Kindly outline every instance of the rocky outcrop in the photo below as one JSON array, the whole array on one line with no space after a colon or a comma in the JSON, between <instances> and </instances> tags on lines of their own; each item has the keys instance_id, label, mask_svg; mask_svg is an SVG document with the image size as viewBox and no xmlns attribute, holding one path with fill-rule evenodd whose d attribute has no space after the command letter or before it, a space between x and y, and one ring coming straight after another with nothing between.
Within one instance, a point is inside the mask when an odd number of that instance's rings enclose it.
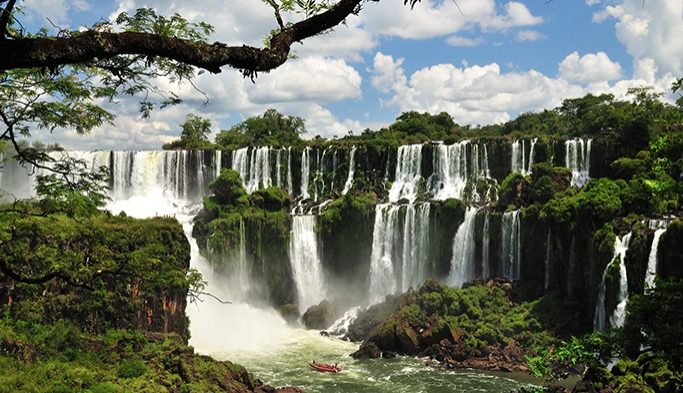
<instances>
[{"instance_id":1,"label":"rocky outcrop","mask_svg":"<svg viewBox=\"0 0 683 393\"><path fill-rule=\"evenodd\" d=\"M440 368L467 368L503 371L527 372L525 355L530 354L528 348L541 342L552 341L545 331L546 327L540 320L541 314L530 312L534 308L532 303L515 304L511 299L512 294L522 297L514 289L514 285L505 280L478 280L467 285L462 289L455 289L440 285L435 280L428 280L418 291L411 290L397 298L391 298L361 314L349 328L348 338L358 337L363 331L367 332L358 351L351 355L356 358L376 358L397 353L412 356L427 357L436 361ZM384 320L379 321L378 315L384 315Z\"/></svg>"},{"instance_id":2,"label":"rocky outcrop","mask_svg":"<svg viewBox=\"0 0 683 393\"><path fill-rule=\"evenodd\" d=\"M313 329L324 330L331 326L335 321L335 315L334 310L329 301L323 300L317 305L309 307L303 316L303 320L304 324L307 329Z\"/></svg>"}]
</instances>

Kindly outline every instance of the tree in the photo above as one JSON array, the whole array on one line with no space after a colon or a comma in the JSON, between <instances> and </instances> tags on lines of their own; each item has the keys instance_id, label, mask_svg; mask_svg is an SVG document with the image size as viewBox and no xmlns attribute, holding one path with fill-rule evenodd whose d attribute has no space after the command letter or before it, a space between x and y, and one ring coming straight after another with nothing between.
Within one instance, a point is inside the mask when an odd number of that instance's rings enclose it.
<instances>
[{"instance_id":1,"label":"tree","mask_svg":"<svg viewBox=\"0 0 683 393\"><path fill-rule=\"evenodd\" d=\"M265 111L264 115L251 117L225 131L221 131L216 137L215 143L224 146L240 146L248 144L261 145L293 145L301 140L300 135L306 133L304 118L293 116L286 116L271 108Z\"/></svg>"},{"instance_id":2,"label":"tree","mask_svg":"<svg viewBox=\"0 0 683 393\"><path fill-rule=\"evenodd\" d=\"M177 148L190 149L199 149L210 148L214 146L208 141L208 136L211 132L211 121L194 114L188 114L185 121L181 126L182 130L180 139L163 145L163 149L173 149Z\"/></svg>"}]
</instances>

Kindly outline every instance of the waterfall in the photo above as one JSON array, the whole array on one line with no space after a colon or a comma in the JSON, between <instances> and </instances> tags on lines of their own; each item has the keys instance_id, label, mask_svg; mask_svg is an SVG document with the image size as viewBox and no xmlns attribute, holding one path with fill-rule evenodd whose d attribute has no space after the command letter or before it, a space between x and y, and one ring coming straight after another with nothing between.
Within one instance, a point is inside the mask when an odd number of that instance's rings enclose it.
<instances>
[{"instance_id":1,"label":"waterfall","mask_svg":"<svg viewBox=\"0 0 683 393\"><path fill-rule=\"evenodd\" d=\"M444 200L450 198L455 198L462 199L463 192L467 184L468 177L467 162L467 147L470 141L463 141L452 145L445 145L441 143L435 146L433 162L434 166L433 183L432 190L437 200Z\"/></svg>"},{"instance_id":2,"label":"waterfall","mask_svg":"<svg viewBox=\"0 0 683 393\"><path fill-rule=\"evenodd\" d=\"M534 153L535 145L537 142L538 138L533 138L530 149L529 155L529 159L526 173L525 175L531 174L533 165L534 165Z\"/></svg>"},{"instance_id":3,"label":"waterfall","mask_svg":"<svg viewBox=\"0 0 683 393\"><path fill-rule=\"evenodd\" d=\"M394 238L397 233L395 226L397 222L396 217L398 213L398 209L386 204L378 204L376 207L370 270L370 304L377 303L383 301L385 295L395 293L398 286L394 270L392 259L392 255L394 243Z\"/></svg>"},{"instance_id":4,"label":"waterfall","mask_svg":"<svg viewBox=\"0 0 683 393\"><path fill-rule=\"evenodd\" d=\"M657 269L657 256L659 240L661 236L666 230L668 222L665 220L649 220L649 228L655 230L654 236L648 260L648 264L645 279L646 288L654 288L654 281Z\"/></svg>"},{"instance_id":5,"label":"waterfall","mask_svg":"<svg viewBox=\"0 0 683 393\"><path fill-rule=\"evenodd\" d=\"M266 188L272 185L270 170L270 147L265 146L252 149L248 148L244 148L238 149L232 152L232 169L240 173L244 188L249 194L259 189Z\"/></svg>"},{"instance_id":6,"label":"waterfall","mask_svg":"<svg viewBox=\"0 0 683 393\"><path fill-rule=\"evenodd\" d=\"M573 139L565 141L565 167L572 169L572 174L571 185L580 187L586 184L589 180L591 148L592 140L590 139L585 140L581 139Z\"/></svg>"},{"instance_id":7,"label":"waterfall","mask_svg":"<svg viewBox=\"0 0 683 393\"><path fill-rule=\"evenodd\" d=\"M490 275L490 263L489 259L490 237L489 233L490 221L490 215L488 211L486 211L483 228L482 241L482 276L484 279L488 279Z\"/></svg>"},{"instance_id":8,"label":"waterfall","mask_svg":"<svg viewBox=\"0 0 683 393\"><path fill-rule=\"evenodd\" d=\"M501 267L503 276L511 280L518 280L521 276L520 266L521 264L521 238L520 234L521 225L519 217L520 210L516 210L511 212L504 212L502 219L502 228Z\"/></svg>"},{"instance_id":9,"label":"waterfall","mask_svg":"<svg viewBox=\"0 0 683 393\"><path fill-rule=\"evenodd\" d=\"M287 148L283 147L278 149L276 157L276 181L275 185L279 188L284 189L291 194L293 191L292 183L291 162L291 147Z\"/></svg>"},{"instance_id":10,"label":"waterfall","mask_svg":"<svg viewBox=\"0 0 683 393\"><path fill-rule=\"evenodd\" d=\"M302 152L301 169L301 193L303 200L311 198L308 190L309 186L310 160L310 147L306 146Z\"/></svg>"},{"instance_id":11,"label":"waterfall","mask_svg":"<svg viewBox=\"0 0 683 393\"><path fill-rule=\"evenodd\" d=\"M417 286L422 284L427 277L426 266L426 262L429 256L427 252L429 239L429 222L430 204L425 203L416 206L411 204L406 207L405 219L403 225L403 237L402 242L403 246L402 259L402 284L401 291L405 291L411 286Z\"/></svg>"},{"instance_id":12,"label":"waterfall","mask_svg":"<svg viewBox=\"0 0 683 393\"><path fill-rule=\"evenodd\" d=\"M342 192L342 195L346 195L347 193L351 188L352 187L355 170L355 158L356 146L354 145L351 150L350 153L350 159L348 176Z\"/></svg>"},{"instance_id":13,"label":"waterfall","mask_svg":"<svg viewBox=\"0 0 683 393\"><path fill-rule=\"evenodd\" d=\"M389 204L379 204L376 208L370 269L370 300L372 304L383 300L385 295L394 293L398 290L405 291L408 287L421 285L428 276L427 262L428 256L429 222L430 204L425 204L401 206L393 206Z\"/></svg>"},{"instance_id":14,"label":"waterfall","mask_svg":"<svg viewBox=\"0 0 683 393\"><path fill-rule=\"evenodd\" d=\"M323 277L322 264L318 253L317 238L315 231L316 220L314 215L293 215L291 236L289 254L292 271L297 287L299 302L299 308L303 311L311 306L319 303L325 296Z\"/></svg>"},{"instance_id":15,"label":"waterfall","mask_svg":"<svg viewBox=\"0 0 683 393\"><path fill-rule=\"evenodd\" d=\"M534 149L537 142L538 138L534 138L531 143L528 160L526 160L525 151L525 142L523 139L521 143L517 140L514 141L512 145L511 164L511 172L518 172L527 177L531 173L534 162Z\"/></svg>"},{"instance_id":16,"label":"waterfall","mask_svg":"<svg viewBox=\"0 0 683 393\"><path fill-rule=\"evenodd\" d=\"M625 317L625 309L628 298L628 291L627 275L625 263L625 256L629 246L632 235L631 231L622 238L617 237L614 244L614 251L612 260L605 268L599 288L593 324L594 326L594 331L604 331L608 328L619 327L623 325ZM612 314L608 319L605 306L606 292L606 286L605 281L611 265L618 260L619 266L619 273L620 277L619 290L617 298L618 303Z\"/></svg>"},{"instance_id":17,"label":"waterfall","mask_svg":"<svg viewBox=\"0 0 683 393\"><path fill-rule=\"evenodd\" d=\"M474 226L476 213L479 209L470 205L466 211L463 223L459 227L455 235L453 242L453 254L451 262L451 268L448 281L449 285L456 287L460 287L465 283L475 278L474 263L475 244L474 239Z\"/></svg>"},{"instance_id":18,"label":"waterfall","mask_svg":"<svg viewBox=\"0 0 683 393\"><path fill-rule=\"evenodd\" d=\"M320 196L324 194L325 187L324 180L324 168L325 158L329 148L323 150L322 157L320 155L320 150L316 150L316 166L314 172L315 173L313 186L314 188L314 201L317 202Z\"/></svg>"},{"instance_id":19,"label":"waterfall","mask_svg":"<svg viewBox=\"0 0 683 393\"><path fill-rule=\"evenodd\" d=\"M414 202L417 196L419 182L422 178L421 173L421 165L422 149L423 145L407 145L398 147L397 160L395 178L389 191L389 198L391 202L397 202L402 199L408 199L410 203Z\"/></svg>"},{"instance_id":20,"label":"waterfall","mask_svg":"<svg viewBox=\"0 0 683 393\"><path fill-rule=\"evenodd\" d=\"M526 175L525 157L524 153L525 147L525 143L523 139L520 144L520 140L515 140L512 145L511 160L511 172L514 173L518 172L522 174L522 175Z\"/></svg>"}]
</instances>

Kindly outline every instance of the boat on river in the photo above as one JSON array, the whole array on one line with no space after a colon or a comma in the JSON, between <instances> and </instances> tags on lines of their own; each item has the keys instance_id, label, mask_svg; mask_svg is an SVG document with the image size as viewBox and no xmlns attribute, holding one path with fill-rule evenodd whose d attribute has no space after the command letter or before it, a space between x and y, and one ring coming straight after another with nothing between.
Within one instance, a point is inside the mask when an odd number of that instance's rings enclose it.
<instances>
[{"instance_id":1,"label":"boat on river","mask_svg":"<svg viewBox=\"0 0 683 393\"><path fill-rule=\"evenodd\" d=\"M318 371L324 372L339 373L342 371L343 367L342 365L332 365L321 363L317 363L313 361L309 362L309 364L312 368Z\"/></svg>"}]
</instances>

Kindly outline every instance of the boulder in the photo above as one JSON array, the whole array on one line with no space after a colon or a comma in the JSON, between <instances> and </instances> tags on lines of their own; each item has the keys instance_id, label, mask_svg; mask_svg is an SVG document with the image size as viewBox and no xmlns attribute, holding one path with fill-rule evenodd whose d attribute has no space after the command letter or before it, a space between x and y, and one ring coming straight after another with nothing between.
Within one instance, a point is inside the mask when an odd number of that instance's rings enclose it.
<instances>
[{"instance_id":1,"label":"boulder","mask_svg":"<svg viewBox=\"0 0 683 393\"><path fill-rule=\"evenodd\" d=\"M372 342L365 342L359 346L359 350L351 354L351 358L352 357L356 359L375 358L380 358L382 351L378 348L376 344Z\"/></svg>"},{"instance_id":2,"label":"boulder","mask_svg":"<svg viewBox=\"0 0 683 393\"><path fill-rule=\"evenodd\" d=\"M331 326L335 321L335 315L333 307L327 300L323 300L317 305L309 307L303 316L303 320L304 324L307 329L313 329L324 330Z\"/></svg>"}]
</instances>

